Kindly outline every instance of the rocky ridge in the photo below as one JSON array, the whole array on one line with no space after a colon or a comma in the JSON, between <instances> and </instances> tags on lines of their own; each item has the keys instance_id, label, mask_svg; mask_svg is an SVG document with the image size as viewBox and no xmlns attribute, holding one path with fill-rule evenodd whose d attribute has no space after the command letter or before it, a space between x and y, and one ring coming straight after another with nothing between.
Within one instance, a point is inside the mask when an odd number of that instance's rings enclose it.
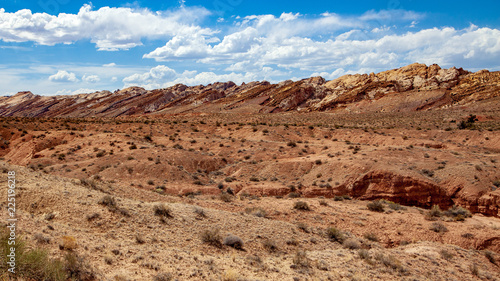
<instances>
[{"instance_id":1,"label":"rocky ridge","mask_svg":"<svg viewBox=\"0 0 500 281\"><path fill-rule=\"evenodd\" d=\"M103 91L87 94L64 96L41 96L28 92L22 92L10 97L0 97L0 116L35 117L107 117L128 116L142 114L163 114L185 112L233 112L270 113L292 111L333 111L344 110L350 112L402 112L445 108L456 105L466 105L482 100L498 97L500 92L500 72L481 71L473 73L457 68L442 69L437 65L412 64L404 67L379 73L346 75L328 82L323 77L314 77L296 81L287 80L274 85L266 81L246 83L238 85L232 82L219 82L207 85L189 86L179 84L163 89L148 90L138 87L131 87L113 92Z\"/></svg>"}]
</instances>

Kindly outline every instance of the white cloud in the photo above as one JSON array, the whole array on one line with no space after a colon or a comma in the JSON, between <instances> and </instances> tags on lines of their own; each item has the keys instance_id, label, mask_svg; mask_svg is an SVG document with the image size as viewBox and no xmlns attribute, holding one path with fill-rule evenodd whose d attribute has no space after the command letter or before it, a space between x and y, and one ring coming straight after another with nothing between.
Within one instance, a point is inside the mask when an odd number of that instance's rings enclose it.
<instances>
[{"instance_id":1,"label":"white cloud","mask_svg":"<svg viewBox=\"0 0 500 281\"><path fill-rule=\"evenodd\" d=\"M372 10L367 12L360 17L361 20L366 21L388 21L388 20L392 21L396 20L411 21L419 20L425 17L425 15L411 11L393 9L391 10L384 10L378 11Z\"/></svg>"},{"instance_id":2,"label":"white cloud","mask_svg":"<svg viewBox=\"0 0 500 281\"><path fill-rule=\"evenodd\" d=\"M163 65L159 65L151 69L148 72L140 74L134 74L127 77L122 80L127 86L126 87L134 85L138 85L143 86L147 88L158 88L165 84L174 80L177 75L176 71L168 67Z\"/></svg>"},{"instance_id":3,"label":"white cloud","mask_svg":"<svg viewBox=\"0 0 500 281\"><path fill-rule=\"evenodd\" d=\"M224 35L219 42L209 43L204 36L175 37L163 46L143 56L160 61L171 61L191 59L211 66L226 65L225 69L229 71L243 71L247 69L261 68L266 66L284 70L296 69L306 71L331 73L332 69L369 69L382 70L416 62L441 64L445 67L453 66L478 67L478 61L485 63L485 67L491 67L493 62L500 60L500 30L473 26L465 29L457 29L449 27L425 29L413 32L402 32L390 23L402 21L410 25L425 17L419 13L399 11L370 11L359 17L343 17L335 14L325 13L319 17L310 19L297 14L282 14L279 18L272 15L260 15L248 16L236 22L236 28Z\"/></svg>"},{"instance_id":4,"label":"white cloud","mask_svg":"<svg viewBox=\"0 0 500 281\"><path fill-rule=\"evenodd\" d=\"M103 7L97 10L92 10L92 6L85 4L77 14L68 14L62 13L57 16L50 15L45 13L33 13L27 9L20 10L14 13L6 13L4 9L0 9L0 39L6 42L21 42L32 41L42 45L69 44L82 39L89 39L101 50L111 51L131 48L142 45L141 38L153 39L166 38L182 34L203 34L207 35L215 33L208 28L202 28L194 23L209 15L209 11L204 8L188 8L184 7L174 11L154 13L146 9L118 8Z\"/></svg>"},{"instance_id":5,"label":"white cloud","mask_svg":"<svg viewBox=\"0 0 500 281\"><path fill-rule=\"evenodd\" d=\"M95 83L100 81L100 80L99 76L95 75L91 75L87 76L86 74L82 77L82 81L89 83Z\"/></svg>"},{"instance_id":6,"label":"white cloud","mask_svg":"<svg viewBox=\"0 0 500 281\"><path fill-rule=\"evenodd\" d=\"M103 67L116 67L117 66L116 63L111 63L107 64L104 64Z\"/></svg>"},{"instance_id":7,"label":"white cloud","mask_svg":"<svg viewBox=\"0 0 500 281\"><path fill-rule=\"evenodd\" d=\"M81 89L73 90L68 90L66 89L60 90L55 93L55 95L71 95L87 93L93 93L99 91L94 89L80 88Z\"/></svg>"},{"instance_id":8,"label":"white cloud","mask_svg":"<svg viewBox=\"0 0 500 281\"><path fill-rule=\"evenodd\" d=\"M251 81L260 80L270 80L276 82L272 77L285 74L283 72L274 70L269 67L264 67L255 72L247 71L243 73L234 72L221 74L209 71L208 72L186 71L179 73L168 67L163 65L159 65L150 69L148 72L142 73L137 73L129 76L123 79L124 85L123 87L138 86L148 89L165 88L176 84L195 85L203 84L204 85L216 82L223 82L232 81L238 84Z\"/></svg>"},{"instance_id":9,"label":"white cloud","mask_svg":"<svg viewBox=\"0 0 500 281\"><path fill-rule=\"evenodd\" d=\"M75 73L64 71L59 70L56 74L49 76L49 81L56 82L77 82L79 81L76 77Z\"/></svg>"}]
</instances>

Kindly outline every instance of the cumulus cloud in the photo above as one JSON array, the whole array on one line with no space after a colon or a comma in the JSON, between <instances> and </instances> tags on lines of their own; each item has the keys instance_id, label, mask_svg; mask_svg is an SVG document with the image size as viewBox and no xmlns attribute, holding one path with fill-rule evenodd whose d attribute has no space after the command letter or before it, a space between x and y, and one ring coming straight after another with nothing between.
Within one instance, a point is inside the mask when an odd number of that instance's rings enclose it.
<instances>
[{"instance_id":1,"label":"cumulus cloud","mask_svg":"<svg viewBox=\"0 0 500 281\"><path fill-rule=\"evenodd\" d=\"M91 6L86 4L80 10L77 14L68 14L62 13L57 16L50 15L45 13L33 13L27 9L20 10L14 13L9 13L0 8L0 39L7 42L21 42L32 41L42 45L69 44L82 39L89 39L97 45L98 49L110 51L133 48L142 44L141 39L146 38L152 39L167 38L181 34L202 34L209 35L214 33L210 28L202 28L194 23L209 15L209 11L203 8L182 8L174 11L154 13L146 9L118 8L104 7L93 11Z\"/></svg>"},{"instance_id":2,"label":"cumulus cloud","mask_svg":"<svg viewBox=\"0 0 500 281\"><path fill-rule=\"evenodd\" d=\"M134 74L127 77L122 80L128 88L128 86L136 85L143 86L146 88L158 88L165 84L172 81L177 75L176 71L168 67L163 65L159 65L151 69L148 72L140 74Z\"/></svg>"},{"instance_id":3,"label":"cumulus cloud","mask_svg":"<svg viewBox=\"0 0 500 281\"><path fill-rule=\"evenodd\" d=\"M176 84L195 85L203 84L204 85L216 82L223 82L232 81L238 84L245 82L259 80L272 80L272 77L286 74L284 72L267 67L264 67L254 72L250 71L246 71L243 73L234 72L227 73L203 72L199 72L195 70L187 70L181 73L179 73L168 67L163 65L159 65L152 68L148 71L144 73L138 73L128 76L123 79L124 87L137 86L143 87L147 89L165 88Z\"/></svg>"},{"instance_id":4,"label":"cumulus cloud","mask_svg":"<svg viewBox=\"0 0 500 281\"><path fill-rule=\"evenodd\" d=\"M100 80L99 76L95 75L85 75L82 77L82 81L89 83L96 83L100 81Z\"/></svg>"},{"instance_id":5,"label":"cumulus cloud","mask_svg":"<svg viewBox=\"0 0 500 281\"><path fill-rule=\"evenodd\" d=\"M61 83L70 82L77 82L79 81L76 77L75 73L59 70L56 74L49 76L49 81L56 82L63 82Z\"/></svg>"},{"instance_id":6,"label":"cumulus cloud","mask_svg":"<svg viewBox=\"0 0 500 281\"><path fill-rule=\"evenodd\" d=\"M73 90L68 90L66 89L60 90L55 93L55 95L71 95L87 93L93 93L99 91L94 89L80 88L81 89Z\"/></svg>"},{"instance_id":7,"label":"cumulus cloud","mask_svg":"<svg viewBox=\"0 0 500 281\"><path fill-rule=\"evenodd\" d=\"M202 36L174 37L163 46L143 56L158 61L170 61L190 59L209 65L229 64L226 70L243 70L242 66L251 67L249 63L261 68L265 66L308 71L329 71L340 68L349 69L385 69L415 62L438 63L444 66L468 66L480 61L485 63L500 60L500 29L472 27L464 29L449 27L425 29L413 32L399 30L390 23L401 21L411 25L425 16L414 12L396 11L370 11L358 17L344 17L327 12L316 18L307 18L298 14L283 14L278 17L271 15L255 15L236 20L236 29L222 37L220 41L211 43Z\"/></svg>"}]
</instances>

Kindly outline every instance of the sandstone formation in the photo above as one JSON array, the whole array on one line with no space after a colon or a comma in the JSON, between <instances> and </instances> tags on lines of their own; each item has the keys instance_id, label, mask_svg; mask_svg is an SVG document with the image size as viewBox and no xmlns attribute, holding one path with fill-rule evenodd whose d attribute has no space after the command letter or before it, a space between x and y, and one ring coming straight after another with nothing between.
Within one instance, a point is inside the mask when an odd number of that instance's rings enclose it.
<instances>
[{"instance_id":1,"label":"sandstone formation","mask_svg":"<svg viewBox=\"0 0 500 281\"><path fill-rule=\"evenodd\" d=\"M185 112L250 112L273 113L287 111L330 111L346 110L350 112L403 112L445 108L452 106L471 104L475 101L489 99L499 96L500 84L500 72L481 71L476 73L471 73L459 68L442 69L437 65L412 64L404 67L379 73L346 75L328 82L319 76L294 82L289 80L274 84L264 81L237 85L232 82L216 83L205 86L187 86L179 84L165 89L148 90L138 87L132 87L112 92L106 91L68 96L39 96L29 92L21 92L11 97L0 97L0 116L47 117L107 117L130 116L140 114L163 114Z\"/></svg>"}]
</instances>

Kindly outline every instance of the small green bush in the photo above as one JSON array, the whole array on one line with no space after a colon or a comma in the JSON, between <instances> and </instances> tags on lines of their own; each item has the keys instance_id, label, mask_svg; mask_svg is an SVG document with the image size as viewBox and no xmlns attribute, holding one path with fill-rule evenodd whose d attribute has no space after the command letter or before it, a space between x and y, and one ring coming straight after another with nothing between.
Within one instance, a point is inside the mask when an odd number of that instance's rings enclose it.
<instances>
[{"instance_id":1,"label":"small green bush","mask_svg":"<svg viewBox=\"0 0 500 281\"><path fill-rule=\"evenodd\" d=\"M154 213L157 216L167 218L171 218L173 217L171 208L164 204L158 204L153 207Z\"/></svg>"},{"instance_id":2,"label":"small green bush","mask_svg":"<svg viewBox=\"0 0 500 281\"><path fill-rule=\"evenodd\" d=\"M245 213L253 215L259 217L267 217L267 211L264 209L260 207L254 207L250 208L246 208L245 210Z\"/></svg>"},{"instance_id":3,"label":"small green bush","mask_svg":"<svg viewBox=\"0 0 500 281\"><path fill-rule=\"evenodd\" d=\"M296 201L294 205L294 209L307 211L311 210L307 202L301 201Z\"/></svg>"},{"instance_id":4,"label":"small green bush","mask_svg":"<svg viewBox=\"0 0 500 281\"><path fill-rule=\"evenodd\" d=\"M440 222L436 222L432 223L429 229L435 232L439 233L443 233L448 231L448 230L444 224Z\"/></svg>"},{"instance_id":5,"label":"small green bush","mask_svg":"<svg viewBox=\"0 0 500 281\"><path fill-rule=\"evenodd\" d=\"M307 255L305 251L297 251L293 259L293 264L295 268L307 268L311 267L311 262L307 257Z\"/></svg>"},{"instance_id":6,"label":"small green bush","mask_svg":"<svg viewBox=\"0 0 500 281\"><path fill-rule=\"evenodd\" d=\"M332 241L342 243L344 242L345 238L344 234L338 229L334 227L331 227L326 230L326 234L328 238Z\"/></svg>"},{"instance_id":7,"label":"small green bush","mask_svg":"<svg viewBox=\"0 0 500 281\"><path fill-rule=\"evenodd\" d=\"M100 199L98 203L105 206L111 211L116 211L118 208L117 203L114 197L113 197L109 195L106 195Z\"/></svg>"},{"instance_id":8,"label":"small green bush","mask_svg":"<svg viewBox=\"0 0 500 281\"><path fill-rule=\"evenodd\" d=\"M278 246L276 241L272 239L267 239L262 242L262 243L265 249L269 252L276 252L278 250Z\"/></svg>"},{"instance_id":9,"label":"small green bush","mask_svg":"<svg viewBox=\"0 0 500 281\"><path fill-rule=\"evenodd\" d=\"M360 249L361 247L361 246L358 240L353 238L348 238L350 239L345 240L342 244L345 248L353 250Z\"/></svg>"},{"instance_id":10,"label":"small green bush","mask_svg":"<svg viewBox=\"0 0 500 281\"><path fill-rule=\"evenodd\" d=\"M200 237L203 242L221 249L222 245L222 237L220 233L220 230L216 228L211 228L213 229L204 230L200 235Z\"/></svg>"},{"instance_id":11,"label":"small green bush","mask_svg":"<svg viewBox=\"0 0 500 281\"><path fill-rule=\"evenodd\" d=\"M224 245L232 247L239 250L243 249L243 240L237 236L233 235L228 235L228 236L224 238L223 243Z\"/></svg>"},{"instance_id":12,"label":"small green bush","mask_svg":"<svg viewBox=\"0 0 500 281\"><path fill-rule=\"evenodd\" d=\"M367 208L371 211L378 212L383 212L385 211L383 203L379 200L375 200L367 204Z\"/></svg>"},{"instance_id":13,"label":"small green bush","mask_svg":"<svg viewBox=\"0 0 500 281\"><path fill-rule=\"evenodd\" d=\"M444 212L445 215L453 218L458 221L464 220L466 218L472 217L472 215L470 211L462 207L456 205L452 207Z\"/></svg>"},{"instance_id":14,"label":"small green bush","mask_svg":"<svg viewBox=\"0 0 500 281\"><path fill-rule=\"evenodd\" d=\"M222 192L219 196L219 199L223 201L224 202L229 202L233 201L234 198L235 197L226 192Z\"/></svg>"},{"instance_id":15,"label":"small green bush","mask_svg":"<svg viewBox=\"0 0 500 281\"><path fill-rule=\"evenodd\" d=\"M429 217L432 218L438 218L442 216L443 214L439 206L437 205L433 205L430 210L428 214Z\"/></svg>"}]
</instances>

